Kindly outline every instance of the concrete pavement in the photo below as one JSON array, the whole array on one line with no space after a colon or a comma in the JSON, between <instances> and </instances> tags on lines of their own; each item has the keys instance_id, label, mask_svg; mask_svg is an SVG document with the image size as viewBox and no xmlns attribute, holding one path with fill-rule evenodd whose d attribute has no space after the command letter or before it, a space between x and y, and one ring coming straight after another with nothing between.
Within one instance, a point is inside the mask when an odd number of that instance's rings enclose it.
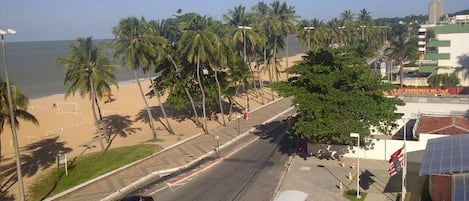
<instances>
[{"instance_id":1,"label":"concrete pavement","mask_svg":"<svg viewBox=\"0 0 469 201\"><path fill-rule=\"evenodd\" d=\"M308 157L305 161L302 157L294 156L291 159L290 166L286 174L280 189L281 191L288 190L297 190L305 192L309 194L308 201L334 201L347 200L342 194L344 190L352 189L356 189L357 184L356 177L356 169L351 169L352 163L357 164L357 158L342 158L341 160L327 159L319 159L315 157ZM387 172L389 165L388 161L378 160L360 159L360 192L367 192L366 201L395 201L400 199L401 189L401 180L402 175L400 172L391 178ZM408 184L407 191L409 200L415 201L420 200L422 188L424 183L424 177L417 176L421 164L409 163L408 167L407 180ZM338 189L341 181L343 184L343 190ZM349 172L353 176L349 181ZM344 161L344 166L341 165Z\"/></svg>"},{"instance_id":2,"label":"concrete pavement","mask_svg":"<svg viewBox=\"0 0 469 201\"><path fill-rule=\"evenodd\" d=\"M237 121L231 121L226 127L221 126L210 131L210 135L205 135L201 134L169 148L161 151L149 157L131 164L64 192L48 198L45 200L61 200L65 201L86 200L115 200L121 196L131 192L143 185L156 180L164 176L189 167L199 162L213 154L217 144L216 136L218 136L218 143L223 146L230 143L239 138L237 127ZM240 133L247 134L257 126L262 124L281 113L291 109L291 98L284 98L268 104L254 111L250 112L248 120L242 120Z\"/></svg>"}]
</instances>

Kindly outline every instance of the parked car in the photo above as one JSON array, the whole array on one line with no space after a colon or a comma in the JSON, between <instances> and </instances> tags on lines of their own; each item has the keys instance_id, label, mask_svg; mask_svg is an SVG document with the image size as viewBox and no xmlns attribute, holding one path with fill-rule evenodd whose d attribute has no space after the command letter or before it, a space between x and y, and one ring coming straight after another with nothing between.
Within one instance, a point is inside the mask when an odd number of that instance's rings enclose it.
<instances>
[{"instance_id":1,"label":"parked car","mask_svg":"<svg viewBox=\"0 0 469 201\"><path fill-rule=\"evenodd\" d=\"M141 195L129 195L125 197L120 200L121 201L154 201L153 197L149 196Z\"/></svg>"}]
</instances>

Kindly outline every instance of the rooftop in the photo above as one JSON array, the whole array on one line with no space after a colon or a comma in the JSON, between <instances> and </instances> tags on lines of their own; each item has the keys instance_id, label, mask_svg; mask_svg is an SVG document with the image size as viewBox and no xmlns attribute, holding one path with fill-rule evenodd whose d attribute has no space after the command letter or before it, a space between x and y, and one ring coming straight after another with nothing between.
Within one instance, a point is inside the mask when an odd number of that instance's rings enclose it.
<instances>
[{"instance_id":1,"label":"rooftop","mask_svg":"<svg viewBox=\"0 0 469 201\"><path fill-rule=\"evenodd\" d=\"M420 116L416 125L415 135L418 136L422 133L429 134L453 135L456 135L469 133L469 120L467 116L461 115L450 114L446 115L420 115Z\"/></svg>"}]
</instances>

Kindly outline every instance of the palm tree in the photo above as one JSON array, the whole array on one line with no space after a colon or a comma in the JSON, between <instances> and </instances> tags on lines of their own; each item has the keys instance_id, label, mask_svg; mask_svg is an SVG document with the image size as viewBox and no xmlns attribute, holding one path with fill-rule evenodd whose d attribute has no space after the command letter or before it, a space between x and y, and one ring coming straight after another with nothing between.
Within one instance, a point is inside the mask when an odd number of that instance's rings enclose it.
<instances>
[{"instance_id":1,"label":"palm tree","mask_svg":"<svg viewBox=\"0 0 469 201\"><path fill-rule=\"evenodd\" d=\"M149 125L151 129L153 138L155 141L157 136L152 115L150 110L141 85L137 70L141 68L146 73L152 65L153 60L157 54L157 50L154 45L156 38L155 31L152 27L143 17L139 19L135 17L129 17L121 20L117 26L113 27L113 33L115 37L112 43L112 48L114 52L114 58L122 58L122 65L125 67L133 70L135 78L139 88L140 93L145 105L149 120Z\"/></svg>"},{"instance_id":2,"label":"palm tree","mask_svg":"<svg viewBox=\"0 0 469 201\"><path fill-rule=\"evenodd\" d=\"M341 21L345 24L343 25L348 25L353 23L355 19L355 15L350 11L352 10L345 10L341 13L340 17Z\"/></svg>"},{"instance_id":3,"label":"palm tree","mask_svg":"<svg viewBox=\"0 0 469 201\"><path fill-rule=\"evenodd\" d=\"M295 29L294 22L297 23L297 18L299 17L295 15L295 10L293 6L288 6L284 1L283 3L280 12L280 20L282 32L282 36L284 39L285 49L285 53L286 65L285 69L288 68L289 64L288 59L289 59L288 50L288 35L295 32L296 31ZM287 75L287 80L288 78L288 72Z\"/></svg>"},{"instance_id":4,"label":"palm tree","mask_svg":"<svg viewBox=\"0 0 469 201\"><path fill-rule=\"evenodd\" d=\"M98 99L101 99L111 91L110 86L113 85L118 86L117 82L113 73L117 68L111 65L109 60L105 54L101 52L101 48L93 45L92 37L84 38L79 37L74 43L69 45L70 53L68 57L56 59L57 64L62 65L65 69L66 73L64 83L66 89L65 94L65 98L78 92L83 97L89 94L93 116L95 122L96 130L100 138L100 144L103 152L104 151L103 134L100 128L102 117Z\"/></svg>"},{"instance_id":5,"label":"palm tree","mask_svg":"<svg viewBox=\"0 0 469 201\"><path fill-rule=\"evenodd\" d=\"M213 72L214 70L214 75L217 86L218 96L220 111L222 118L222 125L226 127L225 117L223 108L222 99L221 86L218 77L218 72L219 72L221 68L226 67L228 63L227 58L230 53L232 53L231 50L228 45L221 40L217 40L215 46L216 44L216 49L215 54L212 55L216 58L213 59L214 63L211 65Z\"/></svg>"},{"instance_id":6,"label":"palm tree","mask_svg":"<svg viewBox=\"0 0 469 201\"><path fill-rule=\"evenodd\" d=\"M160 93L157 89L156 87L158 80L159 82L159 77L156 78L155 82L153 82L153 81L150 75L149 74L149 78L151 86L153 93L157 99L159 105L165 121L166 122L166 126L165 127L169 133L174 135L175 134L168 119L163 103L161 102ZM165 48L166 40L162 37L155 37L154 43L154 47L158 49L159 52L165 52ZM149 24L153 26L153 28L158 35L161 35L164 24L161 23L157 21L152 20ZM160 63L161 60L165 58L163 54L156 54L154 58L154 63ZM155 69L155 72L157 72L158 76L161 76L161 73L168 69ZM157 65L160 66L161 68L161 65Z\"/></svg>"},{"instance_id":7,"label":"palm tree","mask_svg":"<svg viewBox=\"0 0 469 201\"><path fill-rule=\"evenodd\" d=\"M418 57L418 53L416 41L414 38L410 39L406 39L402 36L401 36L392 41L391 42L390 47L385 50L385 54L390 58L392 58L396 59L400 61L400 86L402 89L403 85L404 75L404 70L403 68L405 63L411 60L419 58Z\"/></svg>"},{"instance_id":8,"label":"palm tree","mask_svg":"<svg viewBox=\"0 0 469 201\"><path fill-rule=\"evenodd\" d=\"M249 64L251 63L249 58L254 54L255 46L259 43L260 39L259 35L253 27L253 20L252 15L248 15L245 11L245 7L240 5L240 6L234 8L234 10L229 10L228 14L223 16L227 22L228 20L228 25L232 26L233 30L232 38L235 43L235 49L239 56L243 58L245 63L247 63L249 67L249 72L244 73L252 73L253 71ZM247 89L245 86L246 102L246 107L245 105L246 112L249 112L249 94ZM258 95L254 76L252 81L257 94ZM245 28L248 26L250 27L249 29Z\"/></svg>"},{"instance_id":9,"label":"palm tree","mask_svg":"<svg viewBox=\"0 0 469 201\"><path fill-rule=\"evenodd\" d=\"M15 116L14 120L16 128L19 128L20 124L17 118L31 122L38 126L39 123L37 119L36 119L34 115L30 114L27 110L29 102L28 98L20 92L20 90L14 85L10 85L10 87L13 109ZM0 137L4 129L5 124L9 124L11 129L10 119L10 115L8 103L7 89L7 85L5 81L0 78ZM1 150L2 150L1 143L0 141L0 162L2 158Z\"/></svg>"},{"instance_id":10,"label":"palm tree","mask_svg":"<svg viewBox=\"0 0 469 201\"><path fill-rule=\"evenodd\" d=\"M206 99L200 75L201 68L200 67L201 62L211 63L209 61L210 55L214 53L214 41L217 41L217 35L208 29L208 21L207 17L203 17L198 15L196 15L189 21L188 25L182 35L180 40L178 44L179 45L178 50L185 55L188 62L191 63L196 64L196 70L197 82L199 86L201 92L202 98L202 104L204 123L204 130L207 135L209 133L208 129L206 111Z\"/></svg>"},{"instance_id":11,"label":"palm tree","mask_svg":"<svg viewBox=\"0 0 469 201\"><path fill-rule=\"evenodd\" d=\"M257 30L264 36L261 41L262 42L263 62L264 63L263 70L268 72L269 82L272 83L273 81L272 70L270 66L271 60L271 54L267 50L270 44L268 43L270 38L273 33L272 29L276 28L276 24L274 19L272 15L270 15L271 9L266 3L262 2L258 2L252 9L252 13L254 13L256 23L259 27ZM275 98L272 92L272 101ZM260 72L259 68L257 72Z\"/></svg>"}]
</instances>

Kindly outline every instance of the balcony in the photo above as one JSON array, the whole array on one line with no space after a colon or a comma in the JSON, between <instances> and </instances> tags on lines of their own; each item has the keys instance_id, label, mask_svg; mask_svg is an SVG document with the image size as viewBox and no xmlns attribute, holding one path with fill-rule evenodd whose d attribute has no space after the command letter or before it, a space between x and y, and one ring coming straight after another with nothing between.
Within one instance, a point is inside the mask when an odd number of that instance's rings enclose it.
<instances>
[{"instance_id":1,"label":"balcony","mask_svg":"<svg viewBox=\"0 0 469 201\"><path fill-rule=\"evenodd\" d=\"M424 54L424 60L449 60L450 58L450 53L428 53Z\"/></svg>"},{"instance_id":2,"label":"balcony","mask_svg":"<svg viewBox=\"0 0 469 201\"><path fill-rule=\"evenodd\" d=\"M450 47L451 45L451 41L449 40L430 40L429 43L429 47Z\"/></svg>"},{"instance_id":3,"label":"balcony","mask_svg":"<svg viewBox=\"0 0 469 201\"><path fill-rule=\"evenodd\" d=\"M419 69L419 73L431 73L437 69L439 67L437 66L420 66Z\"/></svg>"}]
</instances>

